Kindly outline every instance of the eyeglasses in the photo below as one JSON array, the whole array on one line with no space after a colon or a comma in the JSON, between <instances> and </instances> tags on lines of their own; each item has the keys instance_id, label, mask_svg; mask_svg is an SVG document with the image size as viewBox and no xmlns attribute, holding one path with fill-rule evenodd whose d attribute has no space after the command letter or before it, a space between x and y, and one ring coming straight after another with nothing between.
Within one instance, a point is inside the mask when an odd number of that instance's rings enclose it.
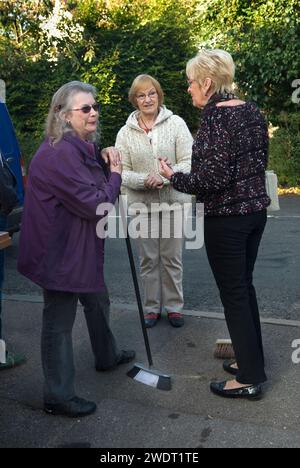
<instances>
[{"instance_id":1,"label":"eyeglasses","mask_svg":"<svg viewBox=\"0 0 300 468\"><path fill-rule=\"evenodd\" d=\"M92 109L96 112L99 112L100 106L98 103L96 103L92 105L84 105L83 107L75 109L70 109L70 111L81 111L85 114L87 114L91 112L91 108Z\"/></svg>"},{"instance_id":2,"label":"eyeglasses","mask_svg":"<svg viewBox=\"0 0 300 468\"><path fill-rule=\"evenodd\" d=\"M147 94L139 94L135 97L140 101L144 101L147 97L151 99L152 100L156 98L157 96L157 92L155 91L150 91L152 92L148 92L150 93L146 95Z\"/></svg>"},{"instance_id":3,"label":"eyeglasses","mask_svg":"<svg viewBox=\"0 0 300 468\"><path fill-rule=\"evenodd\" d=\"M187 79L187 83L189 88L192 84L192 83L196 81L197 80L191 79Z\"/></svg>"}]
</instances>

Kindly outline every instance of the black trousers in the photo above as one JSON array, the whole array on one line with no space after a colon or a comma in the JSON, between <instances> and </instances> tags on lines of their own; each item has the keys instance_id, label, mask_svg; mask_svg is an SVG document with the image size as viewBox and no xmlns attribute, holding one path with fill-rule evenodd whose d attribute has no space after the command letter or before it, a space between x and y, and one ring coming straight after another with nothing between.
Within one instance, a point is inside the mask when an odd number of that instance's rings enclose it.
<instances>
[{"instance_id":1,"label":"black trousers","mask_svg":"<svg viewBox=\"0 0 300 468\"><path fill-rule=\"evenodd\" d=\"M255 289L253 285L253 271L261 239L266 223L267 217L266 210L249 215L209 217L205 217L205 244L209 262L219 290L227 324L239 369L237 376L237 381L244 384L257 384L265 381L263 346L262 341L259 313Z\"/></svg>"},{"instance_id":2,"label":"black trousers","mask_svg":"<svg viewBox=\"0 0 300 468\"><path fill-rule=\"evenodd\" d=\"M43 289L44 301L43 322L41 343L42 361L44 376L44 403L61 403L72 399L75 395L75 370L73 356L72 328L75 320L78 298L84 307L84 311L95 360L95 368L106 369L116 364L119 353L114 337L109 324L109 309L110 303L107 291L95 293L76 293L47 290Z\"/></svg>"}]
</instances>

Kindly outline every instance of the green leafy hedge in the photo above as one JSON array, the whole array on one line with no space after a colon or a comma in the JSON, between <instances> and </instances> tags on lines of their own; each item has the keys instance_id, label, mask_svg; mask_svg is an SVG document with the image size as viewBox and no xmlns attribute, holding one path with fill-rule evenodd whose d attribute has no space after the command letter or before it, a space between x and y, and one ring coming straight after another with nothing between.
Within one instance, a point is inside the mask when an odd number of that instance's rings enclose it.
<instances>
[{"instance_id":1,"label":"green leafy hedge","mask_svg":"<svg viewBox=\"0 0 300 468\"><path fill-rule=\"evenodd\" d=\"M300 115L297 113L290 114L283 112L278 116L277 121L278 127L274 131L271 139L270 140L270 156L269 165L278 175L280 185L283 187L293 187L300 186Z\"/></svg>"},{"instance_id":2,"label":"green leafy hedge","mask_svg":"<svg viewBox=\"0 0 300 468\"><path fill-rule=\"evenodd\" d=\"M281 185L299 184L299 122L296 118L299 105L292 102L292 82L300 77L300 12L298 0L252 0L180 0L88 0L38 1L34 0L0 0L0 78L6 81L8 106L13 119L25 158L29 160L43 138L44 123L52 94L65 82L75 79L84 80L97 86L101 107L102 145L114 144L116 134L132 110L127 98L128 90L133 79L140 73L150 73L159 80L164 90L166 105L185 119L193 133L197 127L200 113L192 106L186 90L185 65L187 60L194 55L199 46L220 47L232 53L237 66L236 81L242 95L257 102L272 123L279 128L274 133L270 147L270 167L277 171ZM59 5L59 11L54 10L54 4Z\"/></svg>"},{"instance_id":3,"label":"green leafy hedge","mask_svg":"<svg viewBox=\"0 0 300 468\"><path fill-rule=\"evenodd\" d=\"M101 105L102 145L113 145L117 131L125 122L129 113L133 110L128 101L128 91L132 81L139 73L150 73L159 80L165 93L165 103L176 113L183 116L191 127L197 125L198 113L190 104L190 99L186 92L185 63L197 51L190 40L190 7L194 1L190 0L179 2L172 0L153 0L146 2L140 0L120 1L112 8L108 8L107 2L94 0L70 2L69 7L73 15L73 23L84 29L79 41L71 44L65 38L65 43L57 45L54 39L52 45L48 37L46 41L41 31L36 31L36 26L24 24L20 15L17 19L23 27L28 27L29 37L33 27L38 41L22 44L17 48L10 38L0 41L0 57L11 57L11 65L0 61L0 75L7 83L7 100L17 131L25 159L29 160L41 141L44 129L44 122L52 95L62 84L73 79L83 80L96 86L99 93L98 99ZM17 3L17 7L24 8L27 1ZM53 58L51 56L54 44L57 49ZM11 20L11 12L7 13L7 21ZM30 50L24 54L23 47ZM18 71L16 76L16 63Z\"/></svg>"}]
</instances>

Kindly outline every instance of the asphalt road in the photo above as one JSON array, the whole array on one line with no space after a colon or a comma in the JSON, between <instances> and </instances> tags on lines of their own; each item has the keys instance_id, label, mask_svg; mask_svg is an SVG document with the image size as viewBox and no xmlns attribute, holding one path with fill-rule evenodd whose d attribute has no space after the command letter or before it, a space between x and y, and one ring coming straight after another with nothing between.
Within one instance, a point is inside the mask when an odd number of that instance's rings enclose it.
<instances>
[{"instance_id":1,"label":"asphalt road","mask_svg":"<svg viewBox=\"0 0 300 468\"><path fill-rule=\"evenodd\" d=\"M299 320L300 314L300 291L299 287L300 267L300 197L294 196L281 197L281 211L272 213L269 217L256 266L254 279L261 310L261 315L265 317ZM216 287L209 267L204 248L197 250L184 250L184 280L185 308L209 312L221 312L221 305ZM135 299L125 242L123 239L109 239L106 245L106 263L105 267L106 279L112 302L134 303ZM7 249L6 278L4 289L4 293L8 295L27 295L36 296L41 295L40 288L19 274L16 270L16 262L18 250L18 233L13 238L13 246Z\"/></svg>"}]
</instances>

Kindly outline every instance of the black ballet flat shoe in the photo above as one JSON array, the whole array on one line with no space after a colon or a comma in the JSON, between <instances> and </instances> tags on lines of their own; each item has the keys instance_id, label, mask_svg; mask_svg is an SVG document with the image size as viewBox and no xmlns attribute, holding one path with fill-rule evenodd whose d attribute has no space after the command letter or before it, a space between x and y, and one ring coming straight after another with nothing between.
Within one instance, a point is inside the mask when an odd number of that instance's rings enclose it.
<instances>
[{"instance_id":1,"label":"black ballet flat shoe","mask_svg":"<svg viewBox=\"0 0 300 468\"><path fill-rule=\"evenodd\" d=\"M244 398L254 400L259 400L262 396L262 388L260 384L255 385L251 385L247 387L241 387L234 389L225 390L224 388L227 382L226 381L222 382L212 382L210 385L210 390L215 394L227 398Z\"/></svg>"},{"instance_id":2,"label":"black ballet flat shoe","mask_svg":"<svg viewBox=\"0 0 300 468\"><path fill-rule=\"evenodd\" d=\"M228 360L223 362L223 368L224 370L232 375L236 376L238 373L238 369L232 367L232 364L234 364L237 362L234 360Z\"/></svg>"}]
</instances>

